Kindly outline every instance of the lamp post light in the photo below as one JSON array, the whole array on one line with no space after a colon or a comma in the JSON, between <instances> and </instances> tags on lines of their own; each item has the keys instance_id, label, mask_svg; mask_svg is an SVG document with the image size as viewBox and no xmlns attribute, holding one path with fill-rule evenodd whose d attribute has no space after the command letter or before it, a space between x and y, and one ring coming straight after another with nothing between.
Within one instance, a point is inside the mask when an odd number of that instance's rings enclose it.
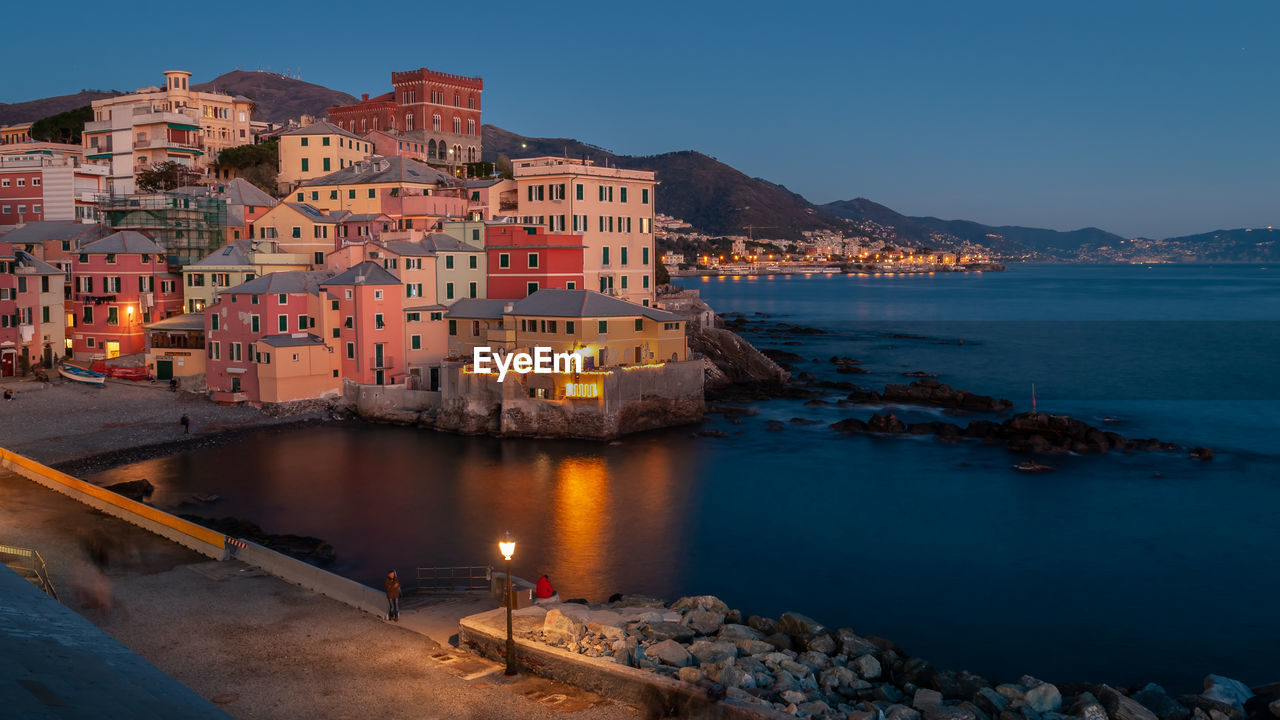
<instances>
[{"instance_id":1,"label":"lamp post light","mask_svg":"<svg viewBox=\"0 0 1280 720\"><path fill-rule=\"evenodd\" d=\"M515 663L515 651L513 635L512 606L512 588L511 561L517 544L508 531L503 540L499 541L499 549L505 560L506 572L506 590L505 597L507 628L506 655L506 668L504 674L508 676L516 674Z\"/></svg>"}]
</instances>

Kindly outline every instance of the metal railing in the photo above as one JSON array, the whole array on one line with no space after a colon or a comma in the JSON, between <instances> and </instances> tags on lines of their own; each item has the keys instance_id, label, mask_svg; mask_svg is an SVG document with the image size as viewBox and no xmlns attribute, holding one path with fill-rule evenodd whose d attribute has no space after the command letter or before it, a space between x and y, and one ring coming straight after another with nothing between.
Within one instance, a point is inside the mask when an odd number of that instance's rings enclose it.
<instances>
[{"instance_id":1,"label":"metal railing","mask_svg":"<svg viewBox=\"0 0 1280 720\"><path fill-rule=\"evenodd\" d=\"M461 566L459 567L449 567L417 568L414 588L417 592L432 593L489 592L493 568L489 566Z\"/></svg>"},{"instance_id":2,"label":"metal railing","mask_svg":"<svg viewBox=\"0 0 1280 720\"><path fill-rule=\"evenodd\" d=\"M58 599L56 591L48 575L46 564L40 554L35 550L0 544L0 559L7 564L13 562L22 564L22 574L34 580L39 587L56 600Z\"/></svg>"},{"instance_id":3,"label":"metal railing","mask_svg":"<svg viewBox=\"0 0 1280 720\"><path fill-rule=\"evenodd\" d=\"M394 366L393 358L388 355L384 355L381 359L376 356L371 358L370 365L371 369L392 369Z\"/></svg>"}]
</instances>

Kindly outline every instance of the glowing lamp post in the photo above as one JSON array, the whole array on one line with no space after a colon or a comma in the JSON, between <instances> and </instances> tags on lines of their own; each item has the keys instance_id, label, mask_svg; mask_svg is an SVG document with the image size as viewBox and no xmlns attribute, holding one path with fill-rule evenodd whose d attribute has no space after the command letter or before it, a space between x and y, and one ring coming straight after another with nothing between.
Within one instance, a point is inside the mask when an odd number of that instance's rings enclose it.
<instances>
[{"instance_id":1,"label":"glowing lamp post","mask_svg":"<svg viewBox=\"0 0 1280 720\"><path fill-rule=\"evenodd\" d=\"M504 558L506 569L506 588L505 599L507 624L506 663L505 675L510 676L516 674L515 665L515 652L513 635L512 608L512 588L511 561L515 551L516 543L508 531L504 539L498 542L500 551Z\"/></svg>"}]
</instances>

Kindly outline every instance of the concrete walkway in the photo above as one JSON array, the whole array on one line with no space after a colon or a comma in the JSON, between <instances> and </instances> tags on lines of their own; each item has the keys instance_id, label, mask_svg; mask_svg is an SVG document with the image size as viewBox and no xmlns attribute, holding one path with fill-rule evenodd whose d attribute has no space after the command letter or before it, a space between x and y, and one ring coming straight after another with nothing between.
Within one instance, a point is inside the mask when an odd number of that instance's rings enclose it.
<instances>
[{"instance_id":1,"label":"concrete walkway","mask_svg":"<svg viewBox=\"0 0 1280 720\"><path fill-rule=\"evenodd\" d=\"M237 718L309 719L314 718L554 718L568 712L585 720L636 718L638 711L577 689L530 676L504 677L498 665L444 644L455 631L458 617L474 612L474 603L439 603L404 613L404 622L392 624L264 574L237 561L218 563L47 490L8 471L0 470L0 542L39 549L64 602L167 674ZM109 538L111 562L102 583L93 576L81 544Z\"/></svg>"}]
</instances>

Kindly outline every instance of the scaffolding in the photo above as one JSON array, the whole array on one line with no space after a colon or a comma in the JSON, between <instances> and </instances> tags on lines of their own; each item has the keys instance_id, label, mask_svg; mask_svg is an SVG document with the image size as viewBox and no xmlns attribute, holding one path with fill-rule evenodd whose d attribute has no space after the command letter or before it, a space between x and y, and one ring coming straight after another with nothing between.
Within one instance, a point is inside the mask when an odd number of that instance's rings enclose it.
<instances>
[{"instance_id":1,"label":"scaffolding","mask_svg":"<svg viewBox=\"0 0 1280 720\"><path fill-rule=\"evenodd\" d=\"M178 192L126 195L99 195L97 205L105 222L114 230L133 230L146 233L167 251L169 266L180 267L200 260L222 245L228 220L227 203L223 198L210 194L193 194Z\"/></svg>"}]
</instances>

